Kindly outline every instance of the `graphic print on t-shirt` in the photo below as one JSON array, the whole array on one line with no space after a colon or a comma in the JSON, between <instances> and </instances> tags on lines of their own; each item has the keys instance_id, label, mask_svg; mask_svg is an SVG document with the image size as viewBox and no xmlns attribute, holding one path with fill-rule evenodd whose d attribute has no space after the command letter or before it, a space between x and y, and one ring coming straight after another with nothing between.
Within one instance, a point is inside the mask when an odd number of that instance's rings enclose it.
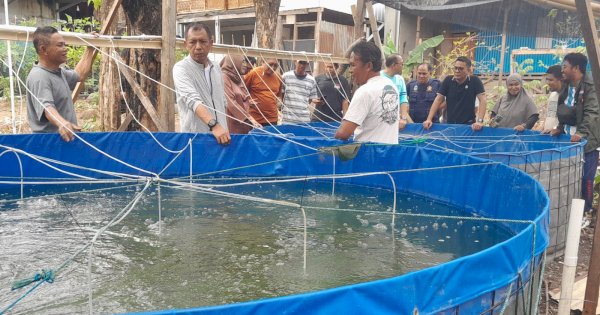
<instances>
[{"instance_id":1,"label":"graphic print on t-shirt","mask_svg":"<svg viewBox=\"0 0 600 315\"><path fill-rule=\"evenodd\" d=\"M381 98L382 104L382 112L380 117L381 121L391 125L397 122L398 118L398 114L399 100L397 91L390 85L386 85L383 89Z\"/></svg>"}]
</instances>

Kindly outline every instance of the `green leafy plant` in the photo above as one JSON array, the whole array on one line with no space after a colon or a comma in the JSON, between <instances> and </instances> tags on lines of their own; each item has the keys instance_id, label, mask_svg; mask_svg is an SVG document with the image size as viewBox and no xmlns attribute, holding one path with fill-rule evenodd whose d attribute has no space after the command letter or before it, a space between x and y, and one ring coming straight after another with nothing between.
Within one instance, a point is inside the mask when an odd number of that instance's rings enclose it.
<instances>
[{"instance_id":1,"label":"green leafy plant","mask_svg":"<svg viewBox=\"0 0 600 315\"><path fill-rule=\"evenodd\" d=\"M384 54L387 57L392 54L397 53L397 48L395 42L392 40L391 33L388 32L386 36L386 39L384 44L382 47Z\"/></svg>"},{"instance_id":2,"label":"green leafy plant","mask_svg":"<svg viewBox=\"0 0 600 315\"><path fill-rule=\"evenodd\" d=\"M408 76L413 70L413 69L425 60L425 53L429 50L438 47L444 40L444 35L439 35L432 38L428 39L424 41L413 50L410 53L408 59L404 63L403 75Z\"/></svg>"}]
</instances>

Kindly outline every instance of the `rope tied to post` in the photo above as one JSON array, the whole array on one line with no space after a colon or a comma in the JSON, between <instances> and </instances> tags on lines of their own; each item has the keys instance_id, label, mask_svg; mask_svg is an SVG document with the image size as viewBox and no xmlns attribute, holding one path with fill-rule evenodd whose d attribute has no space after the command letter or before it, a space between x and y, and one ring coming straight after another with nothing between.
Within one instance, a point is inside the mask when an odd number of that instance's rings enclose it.
<instances>
[{"instance_id":1,"label":"rope tied to post","mask_svg":"<svg viewBox=\"0 0 600 315\"><path fill-rule=\"evenodd\" d=\"M51 283L53 283L55 278L55 275L53 270L48 270L42 269L41 273L37 273L32 277L20 280L15 281L12 286L10 290L16 290L24 287L32 283L40 281Z\"/></svg>"}]
</instances>

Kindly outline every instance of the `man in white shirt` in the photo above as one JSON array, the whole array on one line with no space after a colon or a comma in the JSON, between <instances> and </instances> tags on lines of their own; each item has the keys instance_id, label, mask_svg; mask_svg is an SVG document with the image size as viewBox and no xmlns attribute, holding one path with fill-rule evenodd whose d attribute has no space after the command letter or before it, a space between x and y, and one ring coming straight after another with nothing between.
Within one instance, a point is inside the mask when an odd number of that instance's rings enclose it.
<instances>
[{"instance_id":1,"label":"man in white shirt","mask_svg":"<svg viewBox=\"0 0 600 315\"><path fill-rule=\"evenodd\" d=\"M353 133L356 142L373 142L389 144L398 144L400 107L398 91L390 80L380 76L380 71L382 66L381 51L376 45L370 42L363 41L353 47L351 56L349 61L354 83L360 86L354 94L353 98L340 126L335 135L337 139L348 140Z\"/></svg>"}]
</instances>

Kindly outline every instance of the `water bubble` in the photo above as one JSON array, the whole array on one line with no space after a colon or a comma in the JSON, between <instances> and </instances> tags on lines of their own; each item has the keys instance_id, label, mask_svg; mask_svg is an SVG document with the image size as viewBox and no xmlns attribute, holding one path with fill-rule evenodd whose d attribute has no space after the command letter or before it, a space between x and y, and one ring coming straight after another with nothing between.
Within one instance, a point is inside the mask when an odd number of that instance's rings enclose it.
<instances>
[{"instance_id":1,"label":"water bubble","mask_svg":"<svg viewBox=\"0 0 600 315\"><path fill-rule=\"evenodd\" d=\"M282 266L285 264L282 262L278 262L277 261L276 266Z\"/></svg>"},{"instance_id":2,"label":"water bubble","mask_svg":"<svg viewBox=\"0 0 600 315\"><path fill-rule=\"evenodd\" d=\"M343 226L346 227L349 225L347 223L343 223Z\"/></svg>"},{"instance_id":3,"label":"water bubble","mask_svg":"<svg viewBox=\"0 0 600 315\"><path fill-rule=\"evenodd\" d=\"M474 232L478 229L474 226L472 228L473 233Z\"/></svg>"},{"instance_id":4,"label":"water bubble","mask_svg":"<svg viewBox=\"0 0 600 315\"><path fill-rule=\"evenodd\" d=\"M438 242L445 242L445 240L443 239L438 239Z\"/></svg>"},{"instance_id":5,"label":"water bubble","mask_svg":"<svg viewBox=\"0 0 600 315\"><path fill-rule=\"evenodd\" d=\"M484 225L484 231L488 231L489 228L488 225Z\"/></svg>"},{"instance_id":6,"label":"water bubble","mask_svg":"<svg viewBox=\"0 0 600 315\"><path fill-rule=\"evenodd\" d=\"M419 228L418 227L414 227L413 230L413 232L418 232L419 230Z\"/></svg>"},{"instance_id":7,"label":"water bubble","mask_svg":"<svg viewBox=\"0 0 600 315\"><path fill-rule=\"evenodd\" d=\"M436 222L435 224L434 222L432 226L434 230L438 230L439 226L440 225Z\"/></svg>"},{"instance_id":8,"label":"water bubble","mask_svg":"<svg viewBox=\"0 0 600 315\"><path fill-rule=\"evenodd\" d=\"M479 243L479 240L474 240L475 243Z\"/></svg>"},{"instance_id":9,"label":"water bubble","mask_svg":"<svg viewBox=\"0 0 600 315\"><path fill-rule=\"evenodd\" d=\"M247 246L243 246L242 245L241 250L245 250L243 251L248 250L248 247Z\"/></svg>"},{"instance_id":10,"label":"water bubble","mask_svg":"<svg viewBox=\"0 0 600 315\"><path fill-rule=\"evenodd\" d=\"M404 228L403 228L400 234L402 238L403 237L406 237L407 233L406 229Z\"/></svg>"},{"instance_id":11,"label":"water bubble","mask_svg":"<svg viewBox=\"0 0 600 315\"><path fill-rule=\"evenodd\" d=\"M381 223L379 223L373 226L373 227L376 231L381 232L386 232L387 230L387 226Z\"/></svg>"},{"instance_id":12,"label":"water bubble","mask_svg":"<svg viewBox=\"0 0 600 315\"><path fill-rule=\"evenodd\" d=\"M226 219L230 216L226 213L222 215L223 220L224 219Z\"/></svg>"},{"instance_id":13,"label":"water bubble","mask_svg":"<svg viewBox=\"0 0 600 315\"><path fill-rule=\"evenodd\" d=\"M449 228L448 227L448 226L445 222L443 223L442 223L441 227L445 229Z\"/></svg>"},{"instance_id":14,"label":"water bubble","mask_svg":"<svg viewBox=\"0 0 600 315\"><path fill-rule=\"evenodd\" d=\"M362 226L367 226L369 225L369 221L366 219L359 219L360 222Z\"/></svg>"},{"instance_id":15,"label":"water bubble","mask_svg":"<svg viewBox=\"0 0 600 315\"><path fill-rule=\"evenodd\" d=\"M420 229L420 231L425 231L426 227L425 226L421 226Z\"/></svg>"},{"instance_id":16,"label":"water bubble","mask_svg":"<svg viewBox=\"0 0 600 315\"><path fill-rule=\"evenodd\" d=\"M346 229L347 233L352 233L353 231L353 229L349 227Z\"/></svg>"},{"instance_id":17,"label":"water bubble","mask_svg":"<svg viewBox=\"0 0 600 315\"><path fill-rule=\"evenodd\" d=\"M326 237L326 241L330 243L333 243L335 240L336 239L332 236L330 235Z\"/></svg>"},{"instance_id":18,"label":"water bubble","mask_svg":"<svg viewBox=\"0 0 600 315\"><path fill-rule=\"evenodd\" d=\"M463 225L463 221L461 220L460 219L457 223L458 226L462 226Z\"/></svg>"},{"instance_id":19,"label":"water bubble","mask_svg":"<svg viewBox=\"0 0 600 315\"><path fill-rule=\"evenodd\" d=\"M286 254L286 251L284 249L281 249L277 250L276 254L280 256L282 256Z\"/></svg>"},{"instance_id":20,"label":"water bubble","mask_svg":"<svg viewBox=\"0 0 600 315\"><path fill-rule=\"evenodd\" d=\"M376 236L372 233L370 234L369 235L370 238L374 238Z\"/></svg>"}]
</instances>

